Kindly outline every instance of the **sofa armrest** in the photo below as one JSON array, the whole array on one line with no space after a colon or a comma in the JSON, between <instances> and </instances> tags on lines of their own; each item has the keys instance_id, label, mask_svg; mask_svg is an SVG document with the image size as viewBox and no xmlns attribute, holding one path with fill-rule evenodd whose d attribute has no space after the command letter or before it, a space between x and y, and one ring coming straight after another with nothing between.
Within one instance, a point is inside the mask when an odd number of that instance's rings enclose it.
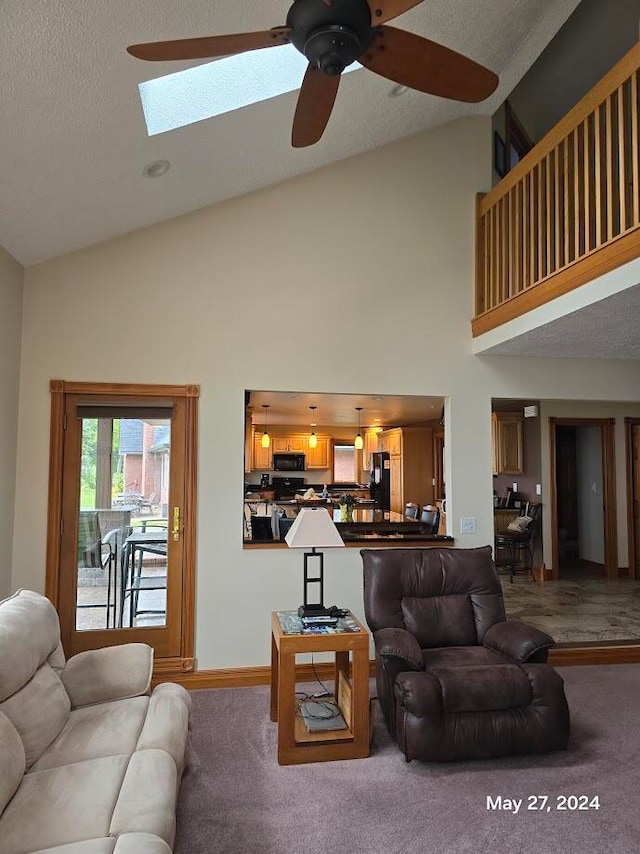
<instances>
[{"instance_id":1,"label":"sofa armrest","mask_svg":"<svg viewBox=\"0 0 640 854\"><path fill-rule=\"evenodd\" d=\"M483 643L485 647L501 653L516 662L534 661L540 663L546 662L549 647L554 645L553 637L527 624L517 620L510 620L495 624L486 632Z\"/></svg>"},{"instance_id":2,"label":"sofa armrest","mask_svg":"<svg viewBox=\"0 0 640 854\"><path fill-rule=\"evenodd\" d=\"M415 637L406 630L397 628L383 628L374 633L376 655L383 658L396 658L406 665L406 669L416 671L424 669L422 651Z\"/></svg>"},{"instance_id":3,"label":"sofa armrest","mask_svg":"<svg viewBox=\"0 0 640 854\"><path fill-rule=\"evenodd\" d=\"M153 650L149 645L138 643L132 643L82 652L70 658L61 674L62 681L74 708L143 695L149 693L153 666Z\"/></svg>"}]
</instances>

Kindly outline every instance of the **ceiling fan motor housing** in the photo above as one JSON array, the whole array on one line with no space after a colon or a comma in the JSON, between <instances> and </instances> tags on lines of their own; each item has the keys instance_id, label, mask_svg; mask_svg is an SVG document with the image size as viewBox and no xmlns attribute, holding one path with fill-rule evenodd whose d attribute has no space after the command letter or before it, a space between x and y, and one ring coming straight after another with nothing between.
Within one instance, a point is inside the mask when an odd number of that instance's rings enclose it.
<instances>
[{"instance_id":1,"label":"ceiling fan motor housing","mask_svg":"<svg viewBox=\"0 0 640 854\"><path fill-rule=\"evenodd\" d=\"M321 0L296 0L287 17L287 26L291 28L290 40L294 45L308 60L311 65L327 75L338 75L364 52L374 38L375 31L371 26L371 15L368 3L364 0L334 0L334 6L328 6Z\"/></svg>"}]
</instances>

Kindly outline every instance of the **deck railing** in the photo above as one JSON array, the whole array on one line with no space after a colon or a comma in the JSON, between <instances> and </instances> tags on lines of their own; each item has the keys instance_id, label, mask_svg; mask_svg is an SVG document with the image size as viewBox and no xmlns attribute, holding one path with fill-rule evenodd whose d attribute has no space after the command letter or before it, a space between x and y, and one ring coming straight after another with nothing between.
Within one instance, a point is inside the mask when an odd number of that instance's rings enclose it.
<instances>
[{"instance_id":1,"label":"deck railing","mask_svg":"<svg viewBox=\"0 0 640 854\"><path fill-rule=\"evenodd\" d=\"M473 335L479 335L640 255L640 151L639 140L640 42L557 124L507 176L486 195L478 197L476 251L476 315L472 324Z\"/></svg>"}]
</instances>

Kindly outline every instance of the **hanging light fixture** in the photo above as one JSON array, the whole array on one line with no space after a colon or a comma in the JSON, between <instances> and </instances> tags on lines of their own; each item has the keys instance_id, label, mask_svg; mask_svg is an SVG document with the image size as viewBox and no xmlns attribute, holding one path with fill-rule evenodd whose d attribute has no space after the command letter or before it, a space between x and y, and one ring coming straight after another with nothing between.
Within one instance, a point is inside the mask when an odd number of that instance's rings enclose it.
<instances>
[{"instance_id":1,"label":"hanging light fixture","mask_svg":"<svg viewBox=\"0 0 640 854\"><path fill-rule=\"evenodd\" d=\"M270 405L266 404L261 404L265 412L264 429L263 434L261 438L261 448L269 448L271 443L270 436L267 431L267 411Z\"/></svg>"},{"instance_id":2,"label":"hanging light fixture","mask_svg":"<svg viewBox=\"0 0 640 854\"><path fill-rule=\"evenodd\" d=\"M364 443L363 438L361 434L360 423L360 414L362 410L362 407L355 407L358 414L358 433L355 439L354 445L357 450L362 450Z\"/></svg>"},{"instance_id":3,"label":"hanging light fixture","mask_svg":"<svg viewBox=\"0 0 640 854\"><path fill-rule=\"evenodd\" d=\"M311 450L317 447L318 442L315 430L312 429L311 433L308 440L308 446ZM310 426L313 428L316 426L314 419L315 417L315 411L317 408L317 406L310 406L311 414L312 421Z\"/></svg>"}]
</instances>

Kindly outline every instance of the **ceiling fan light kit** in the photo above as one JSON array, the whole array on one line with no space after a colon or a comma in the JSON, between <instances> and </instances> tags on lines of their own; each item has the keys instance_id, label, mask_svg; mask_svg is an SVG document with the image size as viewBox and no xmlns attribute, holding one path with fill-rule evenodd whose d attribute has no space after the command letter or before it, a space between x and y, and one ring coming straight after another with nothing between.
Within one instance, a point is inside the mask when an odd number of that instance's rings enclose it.
<instances>
[{"instance_id":1,"label":"ceiling fan light kit","mask_svg":"<svg viewBox=\"0 0 640 854\"><path fill-rule=\"evenodd\" d=\"M396 84L394 90L405 87L441 97L473 103L482 101L494 92L499 80L494 73L455 51L407 31L385 26L386 22L418 5L423 0L295 0L288 13L285 26L275 27L268 31L133 45L126 49L136 58L154 61L221 57L284 44L290 41L309 62L301 87L293 123L292 144L296 148L311 145L320 139L331 115L341 76L347 67L358 61L366 68Z\"/></svg>"}]
</instances>

